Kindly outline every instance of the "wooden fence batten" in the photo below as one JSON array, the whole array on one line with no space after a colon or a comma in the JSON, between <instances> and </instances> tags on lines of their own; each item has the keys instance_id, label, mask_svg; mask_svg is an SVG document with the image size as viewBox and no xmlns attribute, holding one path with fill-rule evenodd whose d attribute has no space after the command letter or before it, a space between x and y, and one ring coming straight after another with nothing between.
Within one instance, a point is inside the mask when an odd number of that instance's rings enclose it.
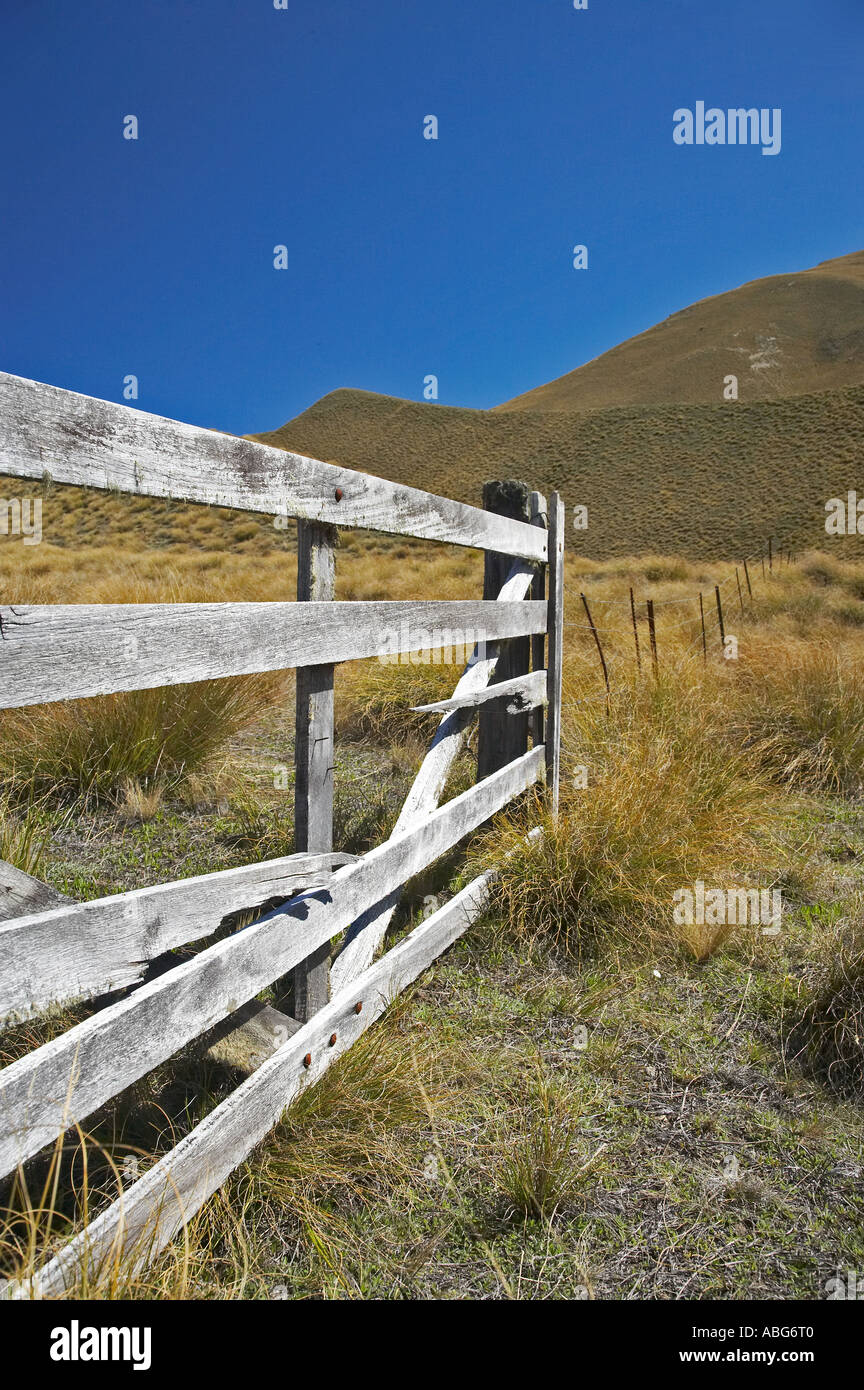
<instances>
[{"instance_id":1,"label":"wooden fence batten","mask_svg":"<svg viewBox=\"0 0 864 1390\"><path fill-rule=\"evenodd\" d=\"M563 667L565 523L565 508L558 492L552 492L549 501L548 622L546 756L546 772L549 804L552 815L557 817L559 809Z\"/></svg>"},{"instance_id":2,"label":"wooden fence batten","mask_svg":"<svg viewBox=\"0 0 864 1390\"><path fill-rule=\"evenodd\" d=\"M646 603L653 671L655 678L658 674L658 658L655 621L654 600L649 598Z\"/></svg>"},{"instance_id":3,"label":"wooden fence batten","mask_svg":"<svg viewBox=\"0 0 864 1390\"><path fill-rule=\"evenodd\" d=\"M333 845L334 754L334 664L298 668L296 676L295 759L295 852L332 852ZM297 601L332 602L335 597L335 530L327 525L299 520L297 524L298 567ZM330 945L328 941L293 970L294 1016L303 1024L328 1002Z\"/></svg>"},{"instance_id":4,"label":"wooden fence batten","mask_svg":"<svg viewBox=\"0 0 864 1390\"><path fill-rule=\"evenodd\" d=\"M721 650L725 650L725 633L722 603L719 585L715 585L715 594L718 618L720 642Z\"/></svg>"},{"instance_id":5,"label":"wooden fence batten","mask_svg":"<svg viewBox=\"0 0 864 1390\"><path fill-rule=\"evenodd\" d=\"M631 614L634 638L637 666L637 671L641 672L641 658L636 611L634 593L632 586L630 586L629 593Z\"/></svg>"},{"instance_id":6,"label":"wooden fence batten","mask_svg":"<svg viewBox=\"0 0 864 1390\"><path fill-rule=\"evenodd\" d=\"M378 960L374 960L405 883L544 778L551 813L558 813L563 639L564 510L561 501L510 483L486 485L482 509L322 462L0 373L0 471L40 479L65 483L290 516L298 520L297 601L241 604L27 605L0 608L4 634L0 709L261 672L296 668L295 853L287 857L77 903L11 869L0 881L0 1020L29 1016L50 1006L100 998L97 1011L0 1070L0 1177L16 1170L139 1078L198 1038L210 1055L247 1075L231 1095L40 1270L34 1281L45 1295L72 1291L85 1267L94 1275L105 1257L125 1258L130 1270L144 1267L267 1133L293 1098L316 1079L475 918L487 901L494 869L482 874ZM334 680L338 663L453 647L456 632L481 636L451 698L416 707L443 717L390 838L361 857L333 852ZM346 603L335 601L336 525L449 542L487 552L483 600ZM468 790L439 806L449 772L476 715L481 726L479 780ZM255 997L288 974L293 978L295 1018L277 1012ZM207 944L226 918L257 910L253 924ZM197 952L182 959L168 953L195 941ZM345 939L331 966L330 942L342 932Z\"/></svg>"}]
</instances>

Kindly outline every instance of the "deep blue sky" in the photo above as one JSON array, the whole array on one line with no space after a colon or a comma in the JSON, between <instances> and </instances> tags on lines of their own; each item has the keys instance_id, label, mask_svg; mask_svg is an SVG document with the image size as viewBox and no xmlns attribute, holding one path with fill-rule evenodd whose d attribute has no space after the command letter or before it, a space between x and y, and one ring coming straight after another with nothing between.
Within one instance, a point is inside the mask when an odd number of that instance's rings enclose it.
<instances>
[{"instance_id":1,"label":"deep blue sky","mask_svg":"<svg viewBox=\"0 0 864 1390\"><path fill-rule=\"evenodd\" d=\"M587 12L564 0L293 0L284 11L262 0L0 0L0 102L3 215L0 227L0 368L117 401L127 372L140 378L139 408L239 433L274 428L337 386L355 386L421 400L425 374L438 374L441 403L488 407L577 366L690 302L759 276L796 269L864 246L861 164L864 3L850 0L590 0ZM672 142L672 111L701 99L721 107L782 107L784 148L774 159L753 148L679 148ZM441 123L438 143L422 139L423 117L434 112ZM571 269L573 244L589 245L589 271ZM127 113L141 121L137 143L121 138ZM273 269L273 246L288 246L289 269Z\"/></svg>"}]
</instances>

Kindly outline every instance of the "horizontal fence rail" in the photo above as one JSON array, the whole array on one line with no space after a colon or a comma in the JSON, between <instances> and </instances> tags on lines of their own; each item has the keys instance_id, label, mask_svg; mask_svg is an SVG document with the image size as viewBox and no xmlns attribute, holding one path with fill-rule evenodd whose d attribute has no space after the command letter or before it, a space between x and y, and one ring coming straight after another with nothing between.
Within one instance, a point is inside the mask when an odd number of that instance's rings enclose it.
<instances>
[{"instance_id":1,"label":"horizontal fence rail","mask_svg":"<svg viewBox=\"0 0 864 1390\"><path fill-rule=\"evenodd\" d=\"M77 903L69 903L0 923L0 1021L26 1018L52 1005L67 1004L109 993L136 983L145 975L149 963L163 954L212 934L229 914L258 908L274 899L294 897L299 891L329 884L334 870L355 858L344 854L323 853L293 855Z\"/></svg>"},{"instance_id":2,"label":"horizontal fence rail","mask_svg":"<svg viewBox=\"0 0 864 1390\"><path fill-rule=\"evenodd\" d=\"M119 490L133 495L164 497L441 541L545 561L548 547L545 530L416 489L248 440L185 424L5 373L0 373L0 471L30 479L48 475L56 482Z\"/></svg>"},{"instance_id":3,"label":"horizontal fence rail","mask_svg":"<svg viewBox=\"0 0 864 1390\"><path fill-rule=\"evenodd\" d=\"M439 808L414 829L388 841L336 873L326 887L305 892L248 927L202 952L0 1071L0 1175L10 1172L113 1096L258 994L417 872L441 856L545 774L545 749L541 745Z\"/></svg>"},{"instance_id":4,"label":"horizontal fence rail","mask_svg":"<svg viewBox=\"0 0 864 1390\"><path fill-rule=\"evenodd\" d=\"M484 909L496 869L482 874L376 961L405 885L509 804L544 781L548 805L557 807L560 737L563 534L562 505L511 480L485 484L483 510L341 467L0 373L0 473L297 518L297 602L40 605L0 605L0 708L9 709L290 669L296 670L294 855L79 902L0 862L0 1025L87 1001L90 1015L0 1070L0 1179L76 1131L86 1145L83 1123L141 1078L188 1047L248 1077L212 1113L45 1265L30 1291L57 1297L114 1262L128 1272L147 1263L262 1140L284 1111ZM333 851L334 675L342 662L377 658L386 663L460 665L472 653L450 697L415 707L441 719L388 839L361 857ZM483 600L334 601L337 528L358 527L486 550ZM441 805L455 764L479 719L476 785ZM278 1010L260 998L275 985ZM18 1297L14 1284L0 1287L0 1297Z\"/></svg>"},{"instance_id":5,"label":"horizontal fence rail","mask_svg":"<svg viewBox=\"0 0 864 1390\"><path fill-rule=\"evenodd\" d=\"M536 601L505 603L480 600L423 601L52 605L1 607L3 639L0 643L0 709L232 676L421 651L437 651L452 662L454 648L546 631L546 603Z\"/></svg>"},{"instance_id":6,"label":"horizontal fence rail","mask_svg":"<svg viewBox=\"0 0 864 1390\"><path fill-rule=\"evenodd\" d=\"M73 1289L81 1278L94 1279L116 1267L128 1273L145 1267L273 1128L292 1101L326 1071L388 1007L390 1002L457 940L486 907L495 871L491 869L471 882L342 991L187 1135L175 1148L129 1188L37 1274L31 1291L41 1297L59 1297ZM10 1285L0 1287L0 1297L14 1296Z\"/></svg>"}]
</instances>

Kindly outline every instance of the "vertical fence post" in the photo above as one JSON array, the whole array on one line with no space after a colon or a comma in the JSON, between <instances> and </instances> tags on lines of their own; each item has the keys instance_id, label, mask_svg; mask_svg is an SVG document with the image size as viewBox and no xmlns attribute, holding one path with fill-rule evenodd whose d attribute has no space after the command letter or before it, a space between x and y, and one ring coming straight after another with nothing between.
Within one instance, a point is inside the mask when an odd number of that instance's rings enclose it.
<instances>
[{"instance_id":1,"label":"vertical fence post","mask_svg":"<svg viewBox=\"0 0 864 1390\"><path fill-rule=\"evenodd\" d=\"M743 565L749 598L752 600L752 588L747 561L745 558Z\"/></svg>"},{"instance_id":2,"label":"vertical fence post","mask_svg":"<svg viewBox=\"0 0 864 1390\"><path fill-rule=\"evenodd\" d=\"M656 678L658 672L658 659L656 635L654 608L653 599L648 599L646 603L651 651L653 672Z\"/></svg>"},{"instance_id":3,"label":"vertical fence post","mask_svg":"<svg viewBox=\"0 0 864 1390\"><path fill-rule=\"evenodd\" d=\"M630 602L631 614L634 636L637 664L637 670L641 672L641 658L638 633L638 629L633 588L630 586Z\"/></svg>"},{"instance_id":4,"label":"vertical fence post","mask_svg":"<svg viewBox=\"0 0 864 1390\"><path fill-rule=\"evenodd\" d=\"M544 528L548 526L548 517L546 500L542 493L532 491L529 498L529 511L531 523ZM545 652L546 638L545 633L540 633L531 638L531 670L536 671L545 669L546 656ZM544 709L541 704L529 714L529 725L533 747L540 746L544 740ZM539 564L532 584L530 596L532 600L544 601L546 597L546 565Z\"/></svg>"},{"instance_id":5,"label":"vertical fence post","mask_svg":"<svg viewBox=\"0 0 864 1390\"><path fill-rule=\"evenodd\" d=\"M743 597L740 580L739 570L736 566L735 571L739 600L741 614L743 617L744 611L744 606Z\"/></svg>"},{"instance_id":6,"label":"vertical fence post","mask_svg":"<svg viewBox=\"0 0 864 1390\"><path fill-rule=\"evenodd\" d=\"M606 705L607 715L609 712L609 698L610 692L608 670L601 642L585 594L581 593L580 595L598 652L606 690Z\"/></svg>"},{"instance_id":7,"label":"vertical fence post","mask_svg":"<svg viewBox=\"0 0 864 1390\"><path fill-rule=\"evenodd\" d=\"M295 851L326 852L333 848L334 665L330 664L298 668L296 678L295 789ZM329 526L300 520L298 524L298 565L297 596L299 601L333 601L335 586L335 529ZM305 1023L329 1001L329 942L294 968L294 1017Z\"/></svg>"},{"instance_id":8,"label":"vertical fence post","mask_svg":"<svg viewBox=\"0 0 864 1390\"><path fill-rule=\"evenodd\" d=\"M707 662L707 644L705 623L703 597L701 590L699 593L699 605L701 626L701 630L703 653L703 661Z\"/></svg>"},{"instance_id":9,"label":"vertical fence post","mask_svg":"<svg viewBox=\"0 0 864 1390\"><path fill-rule=\"evenodd\" d=\"M549 498L548 573L548 619L546 758L547 785L551 812L557 817L559 807L563 655L564 585L564 536L565 514L564 505L556 491Z\"/></svg>"},{"instance_id":10,"label":"vertical fence post","mask_svg":"<svg viewBox=\"0 0 864 1390\"><path fill-rule=\"evenodd\" d=\"M491 702L481 707L478 728L478 778L483 779L525 753L528 745L528 713L508 714L503 702ZM485 482L483 489L483 505L485 510L517 520L529 522L529 490L526 484L510 480ZM495 681L499 682L528 673L531 644L529 636L500 640L498 647L500 653L495 672ZM496 600L513 562L512 557L495 552L485 553L483 598L487 600Z\"/></svg>"},{"instance_id":11,"label":"vertical fence post","mask_svg":"<svg viewBox=\"0 0 864 1390\"><path fill-rule=\"evenodd\" d=\"M722 606L719 585L715 585L715 593L718 616L721 647L725 652L725 633Z\"/></svg>"}]
</instances>

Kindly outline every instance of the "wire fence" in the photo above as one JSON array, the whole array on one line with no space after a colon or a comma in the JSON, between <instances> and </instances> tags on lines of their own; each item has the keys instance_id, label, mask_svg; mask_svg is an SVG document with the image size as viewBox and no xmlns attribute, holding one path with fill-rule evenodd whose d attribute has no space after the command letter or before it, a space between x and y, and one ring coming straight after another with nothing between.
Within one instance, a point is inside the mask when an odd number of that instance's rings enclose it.
<instances>
[{"instance_id":1,"label":"wire fence","mask_svg":"<svg viewBox=\"0 0 864 1390\"><path fill-rule=\"evenodd\" d=\"M608 705L613 696L626 693L624 688L613 688L610 681L610 628L615 619L606 616L610 608L626 612L625 626L632 630L633 658L639 671L647 661L656 676L660 669L662 637L688 627L696 630L693 640L679 649L679 655L690 656L701 647L703 662L708 663L710 649L727 654L728 623L736 615L740 617L754 604L754 584L771 578L793 562L794 547L791 542L778 544L777 538L769 537L760 548L732 565L729 574L694 594L662 599L645 596L636 597L631 585L627 599L590 595L565 583L565 596L581 603L586 621L565 621L564 628L591 634L598 658L604 689L596 693L562 703L567 708L604 699ZM658 613L688 605L693 610L671 621L658 622ZM619 640L622 635L620 625L612 631ZM598 619L594 612L596 606L605 610ZM621 660L616 653L612 665ZM640 641L640 620L643 625Z\"/></svg>"}]
</instances>

